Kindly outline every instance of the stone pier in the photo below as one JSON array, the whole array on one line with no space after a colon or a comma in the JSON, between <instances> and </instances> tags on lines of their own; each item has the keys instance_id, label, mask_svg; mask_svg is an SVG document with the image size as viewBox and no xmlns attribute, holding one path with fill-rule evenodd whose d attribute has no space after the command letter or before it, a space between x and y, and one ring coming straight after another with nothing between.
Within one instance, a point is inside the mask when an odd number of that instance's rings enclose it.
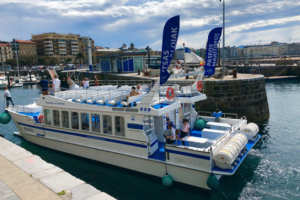
<instances>
[{"instance_id":1,"label":"stone pier","mask_svg":"<svg viewBox=\"0 0 300 200\"><path fill-rule=\"evenodd\" d=\"M105 193L98 190L92 186L66 172L62 169L44 161L39 157L12 143L1 137L0 138L0 200L76 200L114 200L114 198Z\"/></svg>"},{"instance_id":2,"label":"stone pier","mask_svg":"<svg viewBox=\"0 0 300 200\"><path fill-rule=\"evenodd\" d=\"M257 122L265 120L269 118L269 108L266 93L264 75L238 74L238 78L234 79L230 76L226 76L223 80L212 78L205 79L204 84L204 92L207 96L207 100L196 103L196 110L207 111L213 112L217 108L224 113L236 113L239 117L246 116L249 121Z\"/></svg>"}]
</instances>

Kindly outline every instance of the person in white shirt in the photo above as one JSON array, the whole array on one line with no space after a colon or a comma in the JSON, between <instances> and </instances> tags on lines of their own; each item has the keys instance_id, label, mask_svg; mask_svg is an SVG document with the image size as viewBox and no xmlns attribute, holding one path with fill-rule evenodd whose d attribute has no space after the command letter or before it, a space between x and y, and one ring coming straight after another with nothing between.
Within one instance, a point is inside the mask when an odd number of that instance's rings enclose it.
<instances>
[{"instance_id":1,"label":"person in white shirt","mask_svg":"<svg viewBox=\"0 0 300 200\"><path fill-rule=\"evenodd\" d=\"M139 95L142 94L143 90L141 88L140 84L137 85L137 90L135 91L137 91Z\"/></svg>"},{"instance_id":2,"label":"person in white shirt","mask_svg":"<svg viewBox=\"0 0 300 200\"><path fill-rule=\"evenodd\" d=\"M59 79L58 78L56 74L54 77L53 83L53 87L54 93L59 91L60 89L60 84L61 84Z\"/></svg>"},{"instance_id":3,"label":"person in white shirt","mask_svg":"<svg viewBox=\"0 0 300 200\"><path fill-rule=\"evenodd\" d=\"M4 98L6 98L7 105L5 106L8 107L9 107L9 100L11 102L14 107L14 104L11 98L11 96L10 92L9 92L7 87L4 87L4 91L5 89L4 94Z\"/></svg>"},{"instance_id":4,"label":"person in white shirt","mask_svg":"<svg viewBox=\"0 0 300 200\"><path fill-rule=\"evenodd\" d=\"M168 124L168 130L165 131L163 135L165 137L167 145L168 144L174 144L174 143L176 139L176 137L175 130L171 124Z\"/></svg>"},{"instance_id":5,"label":"person in white shirt","mask_svg":"<svg viewBox=\"0 0 300 200\"><path fill-rule=\"evenodd\" d=\"M84 89L88 89L89 87L89 82L88 78L86 78L82 81L83 87Z\"/></svg>"}]
</instances>

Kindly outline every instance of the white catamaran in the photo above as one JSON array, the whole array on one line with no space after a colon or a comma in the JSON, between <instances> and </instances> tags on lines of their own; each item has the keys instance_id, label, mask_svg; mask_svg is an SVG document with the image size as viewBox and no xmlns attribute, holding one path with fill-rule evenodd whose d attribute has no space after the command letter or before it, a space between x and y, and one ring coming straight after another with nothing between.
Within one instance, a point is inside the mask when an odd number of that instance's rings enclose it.
<instances>
[{"instance_id":1,"label":"white catamaran","mask_svg":"<svg viewBox=\"0 0 300 200\"><path fill-rule=\"evenodd\" d=\"M199 116L193 107L195 103L206 99L206 95L199 92L196 84L188 86L171 85L167 87L159 87L159 80L149 92L148 86L141 86L143 91L140 95L129 97L127 102L123 102L132 87L124 85L120 87L112 85L93 87L87 90L77 90L58 92L55 96L41 95L37 102L26 106L11 106L7 109L19 131L21 136L30 142L53 149L132 170L155 176L162 177L168 172L174 181L210 190L207 184L207 180L212 173L218 180L224 175L233 175L237 170L248 153L260 138L257 125L252 123L248 124L245 118L240 119L222 118L216 123L214 117ZM181 138L187 142L185 147L179 140L172 144L166 144L163 134L166 129L166 113L175 128L182 129L182 119L189 119L191 137ZM207 126L202 131L196 129L195 124L199 119L205 120ZM169 101L167 93L171 87L174 92L174 98Z\"/></svg>"}]
</instances>

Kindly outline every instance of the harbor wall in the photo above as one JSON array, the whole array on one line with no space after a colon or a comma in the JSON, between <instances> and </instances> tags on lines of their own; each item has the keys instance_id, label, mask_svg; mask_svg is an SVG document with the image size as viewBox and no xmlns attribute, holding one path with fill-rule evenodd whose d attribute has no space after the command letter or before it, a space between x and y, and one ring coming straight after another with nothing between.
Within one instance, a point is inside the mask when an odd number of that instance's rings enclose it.
<instances>
[{"instance_id":1,"label":"harbor wall","mask_svg":"<svg viewBox=\"0 0 300 200\"><path fill-rule=\"evenodd\" d=\"M257 122L265 120L269 118L269 109L265 85L265 81L263 76L258 76L254 78L237 79L225 80L208 80L204 81L204 91L207 96L207 100L196 103L196 110L213 112L217 108L224 113L236 113L239 117L246 116L249 121Z\"/></svg>"},{"instance_id":2,"label":"harbor wall","mask_svg":"<svg viewBox=\"0 0 300 200\"><path fill-rule=\"evenodd\" d=\"M238 73L252 74L252 69L256 69L257 73L266 76L264 77L281 76L296 76L300 77L300 66L226 66L226 68L231 70L236 68Z\"/></svg>"}]
</instances>

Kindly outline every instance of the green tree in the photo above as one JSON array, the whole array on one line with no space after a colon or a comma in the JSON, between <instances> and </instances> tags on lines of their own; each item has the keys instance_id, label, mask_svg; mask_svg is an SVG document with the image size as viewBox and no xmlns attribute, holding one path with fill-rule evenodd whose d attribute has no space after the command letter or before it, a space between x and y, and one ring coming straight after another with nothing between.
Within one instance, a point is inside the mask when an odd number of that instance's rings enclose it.
<instances>
[{"instance_id":1,"label":"green tree","mask_svg":"<svg viewBox=\"0 0 300 200\"><path fill-rule=\"evenodd\" d=\"M47 64L46 63L45 58L38 58L38 64L43 65Z\"/></svg>"},{"instance_id":2,"label":"green tree","mask_svg":"<svg viewBox=\"0 0 300 200\"><path fill-rule=\"evenodd\" d=\"M17 65L17 61L14 59L7 59L5 62L5 64L12 65L13 66Z\"/></svg>"},{"instance_id":3,"label":"green tree","mask_svg":"<svg viewBox=\"0 0 300 200\"><path fill-rule=\"evenodd\" d=\"M67 63L68 63L72 62L72 59L70 58L68 58L64 61Z\"/></svg>"},{"instance_id":4,"label":"green tree","mask_svg":"<svg viewBox=\"0 0 300 200\"><path fill-rule=\"evenodd\" d=\"M20 57L19 60L19 64L22 65L32 65L34 62L34 60L30 58L26 57Z\"/></svg>"},{"instance_id":5,"label":"green tree","mask_svg":"<svg viewBox=\"0 0 300 200\"><path fill-rule=\"evenodd\" d=\"M82 59L86 58L85 57L84 54L80 52L80 53L77 54L76 57L77 60L80 60L80 63L82 63Z\"/></svg>"},{"instance_id":6,"label":"green tree","mask_svg":"<svg viewBox=\"0 0 300 200\"><path fill-rule=\"evenodd\" d=\"M59 59L58 59L54 57L53 57L49 59L49 64L53 66L54 65L58 65L60 63Z\"/></svg>"}]
</instances>

